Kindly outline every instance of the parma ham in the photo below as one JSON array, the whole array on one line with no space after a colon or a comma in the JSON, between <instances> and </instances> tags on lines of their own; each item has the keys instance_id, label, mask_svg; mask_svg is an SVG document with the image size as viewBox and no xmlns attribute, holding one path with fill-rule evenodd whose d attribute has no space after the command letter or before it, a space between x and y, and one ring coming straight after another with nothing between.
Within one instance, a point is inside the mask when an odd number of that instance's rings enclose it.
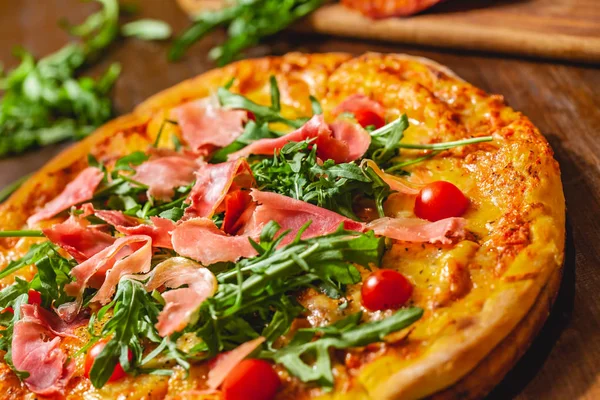
<instances>
[{"instance_id":1,"label":"parma ham","mask_svg":"<svg viewBox=\"0 0 600 400\"><path fill-rule=\"evenodd\" d=\"M175 223L171 220L154 216L150 217L150 223L142 223L139 219L124 215L121 211L105 210L99 210L94 213L99 218L114 226L117 231L129 236L134 235L142 235L149 236L152 240L152 246L156 247L172 249L171 234L175 227Z\"/></svg>"},{"instance_id":2,"label":"parma ham","mask_svg":"<svg viewBox=\"0 0 600 400\"><path fill-rule=\"evenodd\" d=\"M68 209L73 206L91 199L96 189L103 179L104 174L100 169L93 167L88 167L79 173L77 177L67 185L63 191L56 197L45 205L41 210L30 216L27 222L30 226L38 222L52 217L60 212Z\"/></svg>"},{"instance_id":3,"label":"parma ham","mask_svg":"<svg viewBox=\"0 0 600 400\"><path fill-rule=\"evenodd\" d=\"M374 126L376 129L385 126L385 110L381 104L362 94L356 94L348 97L344 100L334 109L333 113L334 117L344 113L350 113L362 127Z\"/></svg>"},{"instance_id":4,"label":"parma ham","mask_svg":"<svg viewBox=\"0 0 600 400\"><path fill-rule=\"evenodd\" d=\"M239 151L229 155L229 159L235 159L253 154L256 155L271 155L275 154L288 143L293 142L300 142L306 140L311 140L317 147L317 154L322 160L332 159L337 163L348 162L360 158L369 147L370 139L369 134L358 126L349 129L346 125L334 125L332 129L324 120L323 115L315 115L302 127L288 134L278 138L261 139L254 142Z\"/></svg>"},{"instance_id":5,"label":"parma ham","mask_svg":"<svg viewBox=\"0 0 600 400\"><path fill-rule=\"evenodd\" d=\"M456 240L464 238L466 233L465 228L466 221L462 218L449 218L433 222L429 222L415 218L392 218L386 217L375 220L367 225L367 230L373 230L376 235L385 236L399 241L439 243L444 244L452 243L454 238Z\"/></svg>"},{"instance_id":6,"label":"parma ham","mask_svg":"<svg viewBox=\"0 0 600 400\"><path fill-rule=\"evenodd\" d=\"M188 157L181 155L171 155L164 157L160 157L152 159L143 163L136 168L136 172L133 179L143 184L148 186L147 194L152 197L160 200L167 201L173 197L175 188L188 185L193 182L195 177L194 173L198 167L196 161Z\"/></svg>"},{"instance_id":7,"label":"parma ham","mask_svg":"<svg viewBox=\"0 0 600 400\"><path fill-rule=\"evenodd\" d=\"M248 119L248 113L244 111L225 109L213 103L211 98L186 103L173 110L181 129L183 138L194 151L199 151L205 146L210 145L220 147L224 147L230 144L237 139L243 131L244 122Z\"/></svg>"}]
</instances>

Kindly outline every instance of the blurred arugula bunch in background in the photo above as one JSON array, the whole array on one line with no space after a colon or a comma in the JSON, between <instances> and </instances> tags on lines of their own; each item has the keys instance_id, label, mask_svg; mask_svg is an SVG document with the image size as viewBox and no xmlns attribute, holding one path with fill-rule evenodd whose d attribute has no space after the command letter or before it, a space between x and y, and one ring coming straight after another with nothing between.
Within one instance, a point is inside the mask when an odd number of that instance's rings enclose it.
<instances>
[{"instance_id":1,"label":"blurred arugula bunch in background","mask_svg":"<svg viewBox=\"0 0 600 400\"><path fill-rule=\"evenodd\" d=\"M227 3L227 7L217 10L210 10L199 13L194 19L194 23L181 35L174 42L169 55L170 60L176 60L182 57L190 46L218 27L227 26L228 39L222 44L212 49L209 55L220 67L236 59L242 51L249 47L256 45L264 38L278 33L296 21L312 12L324 4L326 0L234 0Z\"/></svg>"},{"instance_id":2,"label":"blurred arugula bunch in background","mask_svg":"<svg viewBox=\"0 0 600 400\"><path fill-rule=\"evenodd\" d=\"M0 75L0 90L4 91L0 104L0 157L22 152L34 146L42 146L68 139L81 139L110 118L113 114L112 103L108 95L120 73L120 64L113 63L99 79L76 76L83 67L98 59L100 55L120 34L119 15L120 9L118 0L95 0L103 6L101 10L89 16L82 24L73 26L66 23L61 24L68 32L79 40L65 46L56 52L36 61L33 55L23 49L17 49L15 53L21 60L21 64L7 74ZM134 36L144 39L164 39L170 36L170 27L161 21L149 20L141 20L124 25L121 32L125 36Z\"/></svg>"}]
</instances>

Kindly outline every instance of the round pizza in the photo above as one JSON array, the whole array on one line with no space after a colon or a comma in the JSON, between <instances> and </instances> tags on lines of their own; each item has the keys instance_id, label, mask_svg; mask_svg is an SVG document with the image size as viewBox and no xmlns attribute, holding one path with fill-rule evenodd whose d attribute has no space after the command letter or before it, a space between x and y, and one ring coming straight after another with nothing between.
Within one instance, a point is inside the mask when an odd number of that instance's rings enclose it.
<instances>
[{"instance_id":1,"label":"round pizza","mask_svg":"<svg viewBox=\"0 0 600 400\"><path fill-rule=\"evenodd\" d=\"M205 73L158 94L54 158L0 206L0 394L1 398L286 400L291 399L479 399L495 386L523 353L546 318L560 283L565 240L565 207L559 168L547 141L526 117L506 106L501 96L486 94L430 60L403 55L297 54L243 61Z\"/></svg>"}]
</instances>

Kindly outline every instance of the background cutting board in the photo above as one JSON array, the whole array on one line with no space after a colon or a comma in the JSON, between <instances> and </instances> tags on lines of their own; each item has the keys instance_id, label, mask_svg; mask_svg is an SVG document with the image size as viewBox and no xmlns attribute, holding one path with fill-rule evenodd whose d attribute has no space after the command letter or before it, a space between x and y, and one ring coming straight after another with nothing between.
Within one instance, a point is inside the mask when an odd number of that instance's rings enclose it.
<instances>
[{"instance_id":1,"label":"background cutting board","mask_svg":"<svg viewBox=\"0 0 600 400\"><path fill-rule=\"evenodd\" d=\"M295 28L302 30L328 34L448 48L494 52L595 63L600 63L600 0L449 0L434 7L425 13L407 18L392 18L374 21L338 4L327 5L318 10ZM187 12L193 14L203 7L218 5L223 0L177 0Z\"/></svg>"}]
</instances>

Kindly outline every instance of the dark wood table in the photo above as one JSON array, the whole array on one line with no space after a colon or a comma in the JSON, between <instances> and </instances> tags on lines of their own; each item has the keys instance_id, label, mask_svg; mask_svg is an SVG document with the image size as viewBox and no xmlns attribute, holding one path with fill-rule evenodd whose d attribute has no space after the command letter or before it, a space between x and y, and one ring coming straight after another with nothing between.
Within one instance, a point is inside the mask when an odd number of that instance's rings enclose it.
<instances>
[{"instance_id":1,"label":"dark wood table","mask_svg":"<svg viewBox=\"0 0 600 400\"><path fill-rule=\"evenodd\" d=\"M428 57L448 66L465 79L487 91L504 95L510 105L530 117L552 144L563 173L563 181L568 207L569 239L563 284L551 316L526 355L500 386L489 397L495 399L600 399L600 69L595 67L501 57L485 54L461 53L371 42L311 36L304 34L286 34L269 44L253 50L249 55L280 54L290 51L315 52L343 51L358 54L368 51L403 52ZM222 36L217 33L196 45L182 63L170 64L165 59L166 44L130 40L117 43L108 50L105 59L89 70L92 75L99 73L115 60L122 63L123 71L114 91L115 106L118 113L125 113L149 96L182 80L214 67L206 58L206 50ZM57 26L56 21L63 16L73 21L81 21L96 5L70 0L22 0L0 2L0 59L5 66L14 66L16 62L11 56L11 48L20 44L42 56L62 46L68 37ZM21 176L38 168L61 149L64 145L31 152L25 155L0 161L0 188ZM178 31L188 23L186 17L171 0L146 0L141 3L141 16L165 19Z\"/></svg>"}]
</instances>

